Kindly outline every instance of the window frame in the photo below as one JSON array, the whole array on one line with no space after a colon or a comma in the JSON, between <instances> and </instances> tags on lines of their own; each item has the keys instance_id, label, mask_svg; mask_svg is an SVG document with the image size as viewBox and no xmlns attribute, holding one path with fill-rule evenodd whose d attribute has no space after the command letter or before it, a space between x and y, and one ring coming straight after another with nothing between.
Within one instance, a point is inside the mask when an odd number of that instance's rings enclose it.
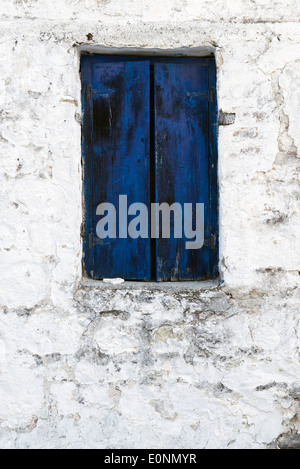
<instances>
[{"instance_id":1,"label":"window frame","mask_svg":"<svg viewBox=\"0 0 300 469\"><path fill-rule=\"evenodd\" d=\"M209 111L208 115L209 123L209 149L208 153L209 159L209 173L210 203L209 208L211 233L209 242L210 244L210 251L209 262L210 274L208 278L203 280L191 280L192 283L218 279L219 275L219 194L218 171L218 116L217 93L217 83L216 64L214 56L205 57L199 56L193 56L170 54L152 55L141 53L135 51L133 55L127 53L113 54L90 53L85 51L81 55L81 64L85 57L94 57L101 58L101 62L136 61L146 60L152 64L160 62L181 64L194 63L206 61L209 68ZM89 95L90 91L86 81L81 78L82 92L82 158L83 180L83 219L82 223L81 236L83 240L83 252L82 263L84 276L91 278L87 272L87 267L91 262L91 256L93 256L93 249L89 249L91 241L89 234L92 229L91 222L92 218L92 194L90 177L92 173L93 158L88 158L88 154L92 151L92 141L87 138L88 132L88 119L83 119L86 114L91 115L92 111L91 101ZM138 280L141 282L148 282L160 283L153 280ZM186 282L180 280L173 283Z\"/></svg>"}]
</instances>

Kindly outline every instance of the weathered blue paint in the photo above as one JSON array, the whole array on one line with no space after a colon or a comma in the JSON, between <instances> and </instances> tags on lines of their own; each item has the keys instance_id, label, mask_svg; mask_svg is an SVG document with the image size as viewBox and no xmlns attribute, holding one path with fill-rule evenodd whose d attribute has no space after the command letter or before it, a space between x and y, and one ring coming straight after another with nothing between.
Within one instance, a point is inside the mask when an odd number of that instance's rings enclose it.
<instances>
[{"instance_id":1,"label":"weathered blue paint","mask_svg":"<svg viewBox=\"0 0 300 469\"><path fill-rule=\"evenodd\" d=\"M96 235L97 222L101 219L96 214L96 210L99 204L108 202L119 208L119 195L128 195L128 206L135 202L140 202L150 206L150 176L149 133L150 129L149 116L149 95L150 91L149 64L145 61L136 61L132 62L122 61L103 63L99 57L92 57L90 62L91 72L91 86L89 98L91 102L92 112L87 115L93 120L89 129L92 133L92 148L86 158L93 161L88 170L92 170L92 175L88 175L88 181L92 187L92 193L87 194L91 199L92 222L87 221L87 226L91 231L87 234L90 240L88 250L92 250L94 254L87 256L86 269L90 276L96 279L111 277L120 277L132 280L150 280L151 276L150 255L150 239L133 239L129 237L119 238L119 219L117 215L117 238L101 240Z\"/></svg>"},{"instance_id":2,"label":"weathered blue paint","mask_svg":"<svg viewBox=\"0 0 300 469\"><path fill-rule=\"evenodd\" d=\"M214 59L210 58L132 57L82 56L83 146L85 215L84 232L84 264L87 275L96 279L119 276L131 280L151 280L151 262L153 276L157 281L176 280L198 280L218 277L218 212L216 75ZM154 244L148 239L110 239L102 241L98 239L95 232L97 223L96 208L101 202L112 202L117 208L119 194L128 194L128 205L135 202L142 202L150 208L150 202L205 203L205 246L200 250L185 250L186 239L158 239ZM154 69L153 88L150 94L150 67ZM151 98L154 109L150 112Z\"/></svg>"},{"instance_id":3,"label":"weathered blue paint","mask_svg":"<svg viewBox=\"0 0 300 469\"><path fill-rule=\"evenodd\" d=\"M92 131L93 127L92 112L92 103L90 91L91 87L91 77L92 69L91 64L92 56L83 56L81 62L82 97L82 159L84 178L84 190L83 194L84 198L84 221L82 225L83 248L84 256L84 268L85 272L89 277L93 277L94 265L94 250L90 248L90 240L94 233L93 220L93 150Z\"/></svg>"},{"instance_id":4,"label":"weathered blue paint","mask_svg":"<svg viewBox=\"0 0 300 469\"><path fill-rule=\"evenodd\" d=\"M217 93L217 86L216 65L214 60L210 60L209 65L209 85L211 92L209 102L209 176L210 196L210 204L209 208L210 220L210 244L209 257L210 261L209 270L209 278L214 279L219 276L219 197L218 174L218 148L217 144L218 140L218 116Z\"/></svg>"},{"instance_id":5,"label":"weathered blue paint","mask_svg":"<svg viewBox=\"0 0 300 469\"><path fill-rule=\"evenodd\" d=\"M193 203L194 209L197 203L203 203L205 208L205 239L208 240L210 235L209 202L210 197L209 174L209 66L200 64L194 64L160 63L155 65L155 105L156 169L156 195L158 203L166 202L170 205L177 201L183 208L185 203ZM175 239L171 235L171 239L164 239L160 237L157 241L157 280L163 281L190 280L204 279L209 277L209 245L204 245L200 250L186 250L186 238Z\"/></svg>"}]
</instances>

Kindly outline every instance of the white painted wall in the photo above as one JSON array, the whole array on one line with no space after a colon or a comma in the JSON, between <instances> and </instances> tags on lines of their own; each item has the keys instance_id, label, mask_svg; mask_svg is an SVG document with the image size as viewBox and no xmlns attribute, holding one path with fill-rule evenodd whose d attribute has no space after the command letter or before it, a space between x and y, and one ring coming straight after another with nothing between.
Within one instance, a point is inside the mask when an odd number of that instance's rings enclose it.
<instances>
[{"instance_id":1,"label":"white painted wall","mask_svg":"<svg viewBox=\"0 0 300 469\"><path fill-rule=\"evenodd\" d=\"M293 0L168 0L158 3L153 0L1 0L0 9L0 214L0 446L5 447L258 447L288 444L282 434L293 433L289 441L297 442L300 388L299 377L299 218L300 4ZM80 226L82 219L82 197L79 48L91 45L116 48L147 48L164 49L212 47L215 51L218 70L218 97L220 110L236 113L236 124L219 130L220 230L220 266L224 283L220 289L195 287L157 290L148 285L113 287L82 283Z\"/></svg>"}]
</instances>

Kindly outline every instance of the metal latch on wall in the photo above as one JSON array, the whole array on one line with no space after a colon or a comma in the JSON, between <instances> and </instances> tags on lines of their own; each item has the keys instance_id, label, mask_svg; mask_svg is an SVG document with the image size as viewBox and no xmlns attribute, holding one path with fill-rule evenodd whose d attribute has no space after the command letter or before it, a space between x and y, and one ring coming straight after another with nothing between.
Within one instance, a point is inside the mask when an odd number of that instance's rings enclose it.
<instances>
[{"instance_id":1,"label":"metal latch on wall","mask_svg":"<svg viewBox=\"0 0 300 469\"><path fill-rule=\"evenodd\" d=\"M218 124L224 126L231 125L235 123L236 115L235 113L227 113L222 111L222 108L219 112Z\"/></svg>"}]
</instances>

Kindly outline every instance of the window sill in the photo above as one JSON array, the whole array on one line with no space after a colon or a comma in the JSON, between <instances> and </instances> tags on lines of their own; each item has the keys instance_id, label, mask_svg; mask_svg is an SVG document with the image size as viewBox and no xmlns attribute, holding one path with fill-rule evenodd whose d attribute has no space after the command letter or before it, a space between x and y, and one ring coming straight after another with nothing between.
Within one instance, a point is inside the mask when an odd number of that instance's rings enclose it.
<instances>
[{"instance_id":1,"label":"window sill","mask_svg":"<svg viewBox=\"0 0 300 469\"><path fill-rule=\"evenodd\" d=\"M100 280L95 280L84 278L80 282L80 287L90 290L126 290L130 291L135 290L140 290L152 292L159 291L164 291L170 293L197 292L217 289L222 284L219 279L214 280L183 282L154 282L126 281L120 284L114 284L106 283Z\"/></svg>"}]
</instances>

